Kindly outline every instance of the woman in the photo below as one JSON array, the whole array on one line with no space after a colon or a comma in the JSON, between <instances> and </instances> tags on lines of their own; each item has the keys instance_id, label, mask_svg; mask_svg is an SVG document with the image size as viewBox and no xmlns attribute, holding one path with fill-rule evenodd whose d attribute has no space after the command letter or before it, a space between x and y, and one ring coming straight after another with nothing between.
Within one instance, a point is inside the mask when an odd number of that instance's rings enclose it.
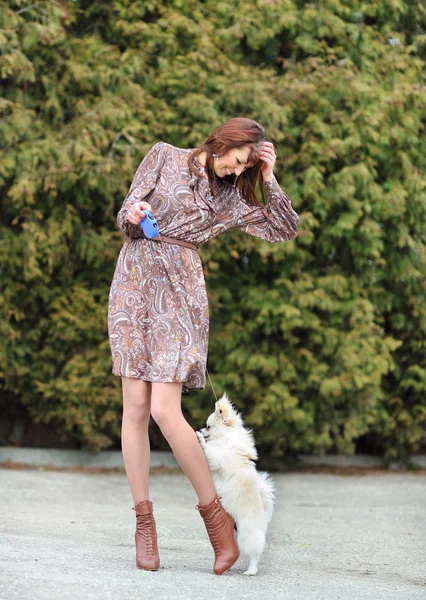
<instances>
[{"instance_id":1,"label":"woman","mask_svg":"<svg viewBox=\"0 0 426 600\"><path fill-rule=\"evenodd\" d=\"M276 157L273 144L265 140L265 129L256 122L245 118L234 118L222 125L197 149L182 149L160 142L153 146L140 165L117 218L118 225L128 238L120 252L110 292L108 317L109 337L113 361L113 374L122 378L123 403L122 448L125 467L136 511L136 563L139 569L158 570L160 562L157 545L157 536L148 486L150 448L148 434L149 419L152 415L169 444L179 464L196 491L199 503L196 507L202 516L215 553L214 572L220 574L230 568L240 554L235 541L233 520L224 510L216 493L206 459L194 431L181 412L181 392L204 388L209 326L208 304L201 260L197 252L199 245L231 228L238 228L247 233L272 242L287 241L296 237L298 216L292 208L290 199L280 188L273 174ZM139 222L146 217L144 209L150 210L156 216L161 236L152 240L145 238ZM268 192L267 206L256 201L255 188L257 183Z\"/></svg>"}]
</instances>

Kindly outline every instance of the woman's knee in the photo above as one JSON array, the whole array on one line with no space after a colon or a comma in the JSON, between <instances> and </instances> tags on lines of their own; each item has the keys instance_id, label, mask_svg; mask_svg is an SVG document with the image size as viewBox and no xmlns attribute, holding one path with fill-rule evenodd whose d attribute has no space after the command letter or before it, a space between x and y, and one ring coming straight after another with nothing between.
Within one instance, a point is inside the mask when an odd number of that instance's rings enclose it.
<instances>
[{"instance_id":1,"label":"woman's knee","mask_svg":"<svg viewBox=\"0 0 426 600\"><path fill-rule=\"evenodd\" d=\"M171 384L153 384L152 392L151 413L152 417L166 437L173 429L177 424L180 419L184 418L181 409L181 385Z\"/></svg>"},{"instance_id":2,"label":"woman's knee","mask_svg":"<svg viewBox=\"0 0 426 600\"><path fill-rule=\"evenodd\" d=\"M153 419L166 437L170 431L171 432L174 426L176 426L178 420L183 417L183 416L180 410L171 410L162 404L156 405L153 404L151 408L151 415Z\"/></svg>"},{"instance_id":3,"label":"woman's knee","mask_svg":"<svg viewBox=\"0 0 426 600\"><path fill-rule=\"evenodd\" d=\"M131 380L127 378L123 378L123 418L131 422L135 425L141 425L149 423L151 404L150 391L150 386L149 382L137 380Z\"/></svg>"},{"instance_id":4,"label":"woman's knee","mask_svg":"<svg viewBox=\"0 0 426 600\"><path fill-rule=\"evenodd\" d=\"M134 425L143 425L149 423L150 413L150 409L149 404L142 402L129 402L127 405L123 406L123 419L130 421Z\"/></svg>"}]
</instances>

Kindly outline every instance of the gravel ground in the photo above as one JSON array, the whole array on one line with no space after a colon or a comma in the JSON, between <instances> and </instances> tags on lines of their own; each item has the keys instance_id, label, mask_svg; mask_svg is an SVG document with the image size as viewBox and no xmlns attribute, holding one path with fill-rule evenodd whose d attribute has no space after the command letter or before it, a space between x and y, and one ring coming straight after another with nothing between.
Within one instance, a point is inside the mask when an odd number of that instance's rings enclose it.
<instances>
[{"instance_id":1,"label":"gravel ground","mask_svg":"<svg viewBox=\"0 0 426 600\"><path fill-rule=\"evenodd\" d=\"M2 469L0 473L0 599L5 600L89 599L197 600L213 595L214 599L317 600L382 600L426 600L426 477L421 474L382 474L345 476L328 474L294 473L274 475L277 491L276 509L268 534L268 542L257 577L243 576L247 561L242 558L223 576L213 574L213 555L202 520L194 507L197 499L189 481L181 474L153 474L149 483L158 529L161 568L157 573L137 570L134 563L134 512L125 476L120 473L108 474Z\"/></svg>"}]
</instances>

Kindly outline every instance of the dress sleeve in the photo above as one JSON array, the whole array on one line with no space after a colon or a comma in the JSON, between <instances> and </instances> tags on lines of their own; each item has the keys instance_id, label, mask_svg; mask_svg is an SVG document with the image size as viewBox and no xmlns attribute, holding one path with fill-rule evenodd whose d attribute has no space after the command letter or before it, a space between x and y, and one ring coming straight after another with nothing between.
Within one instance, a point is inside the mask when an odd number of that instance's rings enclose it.
<instances>
[{"instance_id":1,"label":"dress sleeve","mask_svg":"<svg viewBox=\"0 0 426 600\"><path fill-rule=\"evenodd\" d=\"M117 215L117 222L118 226L128 237L133 238L143 237L142 228L138 225L131 224L127 219L128 211L134 203L142 201L154 190L159 177L160 171L164 161L165 150L163 142L158 142L148 152L140 164L134 176L132 183L121 208Z\"/></svg>"},{"instance_id":2,"label":"dress sleeve","mask_svg":"<svg viewBox=\"0 0 426 600\"><path fill-rule=\"evenodd\" d=\"M288 241L298 236L298 225L299 217L292 207L290 198L287 195L279 186L277 181L274 176L270 182L265 182L268 196L268 204L265 206L255 206L249 205L239 193L238 212L238 219L233 227L238 228L250 235L272 242Z\"/></svg>"}]
</instances>

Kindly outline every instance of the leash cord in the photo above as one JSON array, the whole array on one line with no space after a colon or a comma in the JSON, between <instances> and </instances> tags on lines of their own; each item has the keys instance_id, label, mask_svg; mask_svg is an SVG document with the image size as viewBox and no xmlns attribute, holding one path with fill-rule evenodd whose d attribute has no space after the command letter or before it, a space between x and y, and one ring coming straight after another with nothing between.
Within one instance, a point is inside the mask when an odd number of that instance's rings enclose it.
<instances>
[{"instance_id":1,"label":"leash cord","mask_svg":"<svg viewBox=\"0 0 426 600\"><path fill-rule=\"evenodd\" d=\"M213 393L215 397L217 403L218 400L213 384L209 373L206 367L206 372L208 376L210 382L211 388L212 386Z\"/></svg>"}]
</instances>

